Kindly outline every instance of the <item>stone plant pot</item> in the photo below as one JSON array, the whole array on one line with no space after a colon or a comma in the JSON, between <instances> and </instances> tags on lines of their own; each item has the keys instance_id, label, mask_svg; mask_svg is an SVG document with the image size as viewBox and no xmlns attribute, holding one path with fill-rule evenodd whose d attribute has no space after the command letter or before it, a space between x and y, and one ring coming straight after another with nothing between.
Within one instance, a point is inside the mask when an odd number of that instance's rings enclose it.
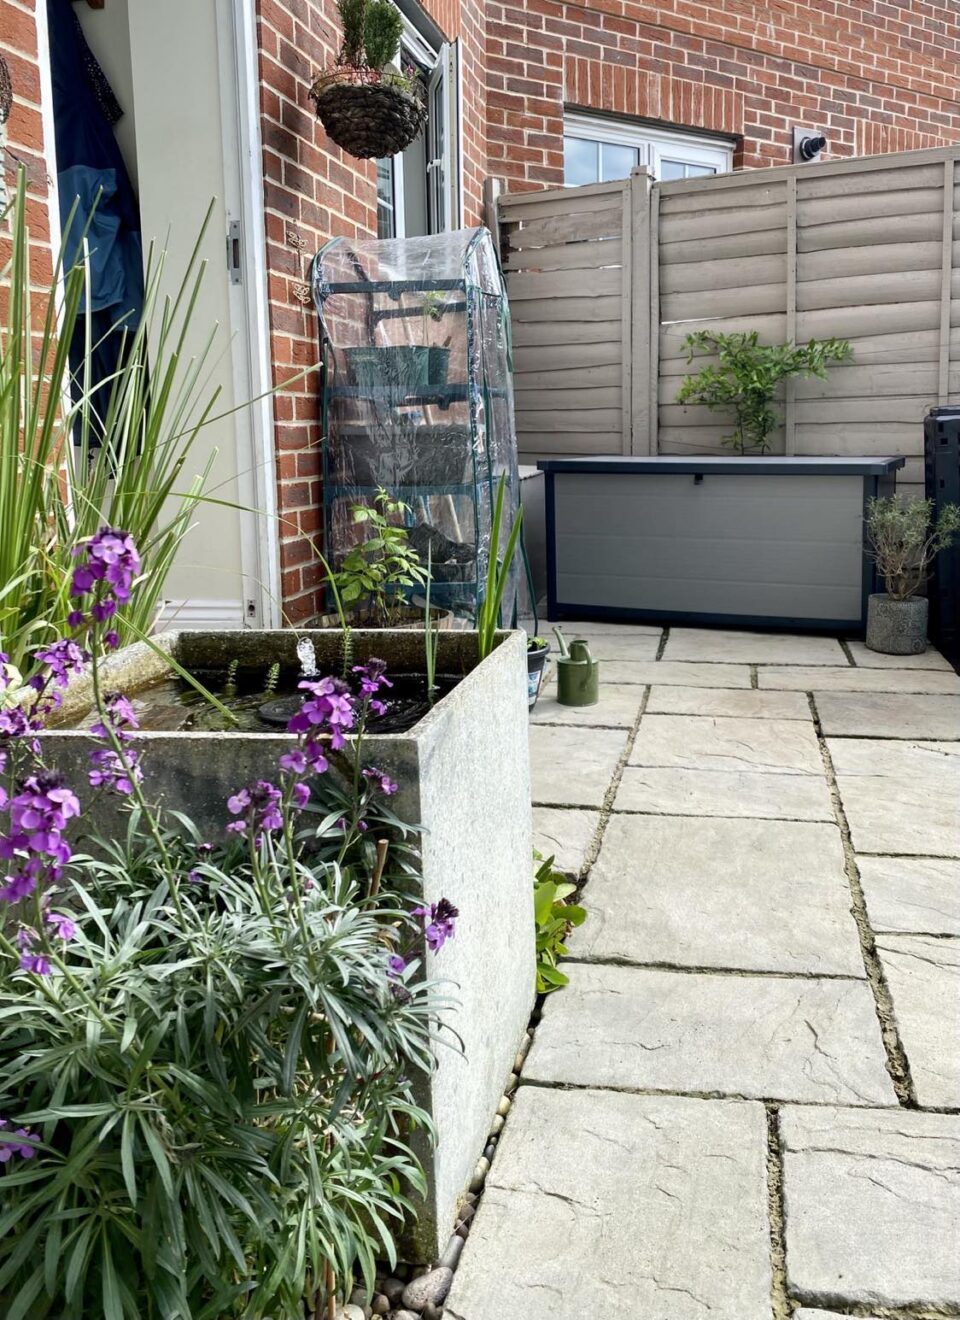
<instances>
[{"instance_id":1,"label":"stone plant pot","mask_svg":"<svg viewBox=\"0 0 960 1320\"><path fill-rule=\"evenodd\" d=\"M476 631L444 631L439 636L438 669L466 676L408 732L365 736L366 757L400 785L390 805L400 819L424 826L418 867L424 904L446 897L459 909L456 938L437 955L426 952L425 976L443 982L443 994L455 1004L448 1019L465 1046L461 1054L448 1031L436 1048L437 1071L422 1080L421 1101L436 1125L436 1148L416 1134L429 1189L405 1249L422 1262L438 1259L484 1146L536 998L525 633L503 631L492 654L478 663ZM265 776L294 739L287 733L190 731L144 731L138 737L149 798L190 815L204 834L224 829L226 797L247 782ZM235 658L240 667L295 666L297 637L308 636L315 645L319 672L340 667L340 630L286 631L167 632L154 641L187 670L223 669ZM423 634L401 630L353 631L354 659L384 658L388 673L423 673ZM104 688L130 694L172 676L163 657L139 642L105 660ZM41 734L44 761L78 787L85 784L90 735L78 727L57 727ZM67 689L62 713L68 725L78 726L91 711L90 680L80 678ZM105 833L125 828L125 819L105 797L83 819Z\"/></svg>"},{"instance_id":2,"label":"stone plant pot","mask_svg":"<svg viewBox=\"0 0 960 1320\"><path fill-rule=\"evenodd\" d=\"M869 595L867 613L866 646L876 652L893 655L909 655L922 654L927 648L928 599L917 595L904 600L895 599L884 592Z\"/></svg>"}]
</instances>

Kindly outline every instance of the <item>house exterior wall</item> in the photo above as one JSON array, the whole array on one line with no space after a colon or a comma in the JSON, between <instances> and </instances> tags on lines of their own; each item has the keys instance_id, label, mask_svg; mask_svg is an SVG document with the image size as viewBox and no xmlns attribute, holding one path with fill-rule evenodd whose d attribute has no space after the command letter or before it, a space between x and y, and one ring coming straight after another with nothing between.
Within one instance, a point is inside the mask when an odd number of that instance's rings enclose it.
<instances>
[{"instance_id":1,"label":"house exterior wall","mask_svg":"<svg viewBox=\"0 0 960 1320\"><path fill-rule=\"evenodd\" d=\"M637 116L693 129L737 135L736 166L782 164L790 158L793 123L825 128L832 157L920 148L960 141L960 8L937 0L787 0L636 0L426 0L426 9L447 39L460 38L463 76L463 183L465 224L481 222L483 179L498 175L512 192L563 184L563 107ZM375 234L376 196L373 163L354 161L328 142L307 95L313 75L335 58L340 36L334 0L257 0L261 119L272 356L277 384L317 363L316 322L306 289L310 257L329 237ZM321 545L320 433L317 373L311 372L275 396L283 605L288 622L301 623L319 607L322 568L313 548ZM49 221L35 6L43 0L0 0L0 46L11 64L16 102L9 131L10 149L30 167L33 190L31 224L40 284L49 274Z\"/></svg>"},{"instance_id":2,"label":"house exterior wall","mask_svg":"<svg viewBox=\"0 0 960 1320\"><path fill-rule=\"evenodd\" d=\"M376 234L376 189L374 163L354 160L330 142L316 118L308 93L314 75L336 58L340 29L334 0L258 0L263 154L269 296L275 385L316 363L318 353L316 319L307 288L310 258L333 236L359 237ZM323 569L316 555L322 528L319 389L316 371L310 373L274 398L280 522L281 580L285 617L298 624L319 610ZM460 37L463 74L464 214L466 225L481 223L485 153L484 25L480 0L430 0L425 9L450 41Z\"/></svg>"},{"instance_id":3,"label":"house exterior wall","mask_svg":"<svg viewBox=\"0 0 960 1320\"><path fill-rule=\"evenodd\" d=\"M960 140L960 7L937 0L776 0L590 0L587 4L558 0L488 0L488 173L505 177L510 190L563 184L562 124L564 104L599 112L631 115L702 130L739 135L735 165L749 168L790 162L793 124L825 129L830 157L935 147Z\"/></svg>"},{"instance_id":4,"label":"house exterior wall","mask_svg":"<svg viewBox=\"0 0 960 1320\"><path fill-rule=\"evenodd\" d=\"M14 189L18 162L26 166L29 192L28 219L31 243L31 275L36 288L48 286L52 274L48 168L45 148L41 82L35 5L46 0L0 0L0 51L9 68L14 93L11 113L7 125L7 153L2 165L8 193ZM0 265L8 253L4 238L0 235Z\"/></svg>"}]
</instances>

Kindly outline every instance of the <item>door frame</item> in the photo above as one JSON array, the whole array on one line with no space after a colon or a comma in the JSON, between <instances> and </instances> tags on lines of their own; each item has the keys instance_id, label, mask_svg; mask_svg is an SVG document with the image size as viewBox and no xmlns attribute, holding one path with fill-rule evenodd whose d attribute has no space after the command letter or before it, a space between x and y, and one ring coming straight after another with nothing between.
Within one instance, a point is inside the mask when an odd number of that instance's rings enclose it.
<instances>
[{"instance_id":1,"label":"door frame","mask_svg":"<svg viewBox=\"0 0 960 1320\"><path fill-rule=\"evenodd\" d=\"M282 623L271 343L268 302L257 34L255 7L240 0L216 0L218 34L225 38L218 41L226 221L240 222L240 280L229 285L235 399L254 401L235 412L236 464L240 510L241 566L245 627L276 628Z\"/></svg>"},{"instance_id":2,"label":"door frame","mask_svg":"<svg viewBox=\"0 0 960 1320\"><path fill-rule=\"evenodd\" d=\"M234 414L235 456L240 509L242 620L230 606L217 613L218 601L171 600L169 612L188 626L274 628L282 623L271 343L267 293L267 272L256 19L251 7L242 0L216 0L225 218L239 222L241 237L241 280L229 289L231 349L235 400L253 400ZM59 247L60 227L50 54L45 2L35 9L51 245L54 258ZM224 263L227 239L224 233Z\"/></svg>"}]
</instances>

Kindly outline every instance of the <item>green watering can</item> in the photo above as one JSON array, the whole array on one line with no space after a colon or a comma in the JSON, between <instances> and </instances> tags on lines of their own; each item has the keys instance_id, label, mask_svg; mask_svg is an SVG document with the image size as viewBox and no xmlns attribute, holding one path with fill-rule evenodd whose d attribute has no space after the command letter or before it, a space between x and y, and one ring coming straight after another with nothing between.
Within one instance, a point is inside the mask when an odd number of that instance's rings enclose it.
<instances>
[{"instance_id":1,"label":"green watering can","mask_svg":"<svg viewBox=\"0 0 960 1320\"><path fill-rule=\"evenodd\" d=\"M557 699L560 704L575 707L591 706L599 701L599 662L593 660L587 640L575 637L568 645L558 626L554 630L561 653L557 660Z\"/></svg>"}]
</instances>

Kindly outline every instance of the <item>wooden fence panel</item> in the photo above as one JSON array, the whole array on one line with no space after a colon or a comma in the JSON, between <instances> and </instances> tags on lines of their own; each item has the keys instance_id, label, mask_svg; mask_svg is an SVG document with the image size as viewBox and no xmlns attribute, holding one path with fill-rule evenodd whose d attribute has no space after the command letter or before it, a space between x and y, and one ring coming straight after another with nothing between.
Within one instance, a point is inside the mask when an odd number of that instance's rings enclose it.
<instances>
[{"instance_id":1,"label":"wooden fence panel","mask_svg":"<svg viewBox=\"0 0 960 1320\"><path fill-rule=\"evenodd\" d=\"M521 462L570 453L599 454L624 451L631 431L631 271L630 180L581 188L524 194L499 200L500 240L513 321L515 399Z\"/></svg>"},{"instance_id":2,"label":"wooden fence panel","mask_svg":"<svg viewBox=\"0 0 960 1320\"><path fill-rule=\"evenodd\" d=\"M500 234L514 321L518 425L523 458L575 453L717 452L731 429L729 418L674 402L682 378L708 359L688 363L683 341L693 329L754 330L767 343L834 336L849 339L854 356L820 380L792 382L781 400L783 425L773 437L774 451L812 455L897 454L909 460L899 485L910 490L922 483L922 419L929 406L960 399L960 147L655 184L643 171L617 183L500 198Z\"/></svg>"}]
</instances>

